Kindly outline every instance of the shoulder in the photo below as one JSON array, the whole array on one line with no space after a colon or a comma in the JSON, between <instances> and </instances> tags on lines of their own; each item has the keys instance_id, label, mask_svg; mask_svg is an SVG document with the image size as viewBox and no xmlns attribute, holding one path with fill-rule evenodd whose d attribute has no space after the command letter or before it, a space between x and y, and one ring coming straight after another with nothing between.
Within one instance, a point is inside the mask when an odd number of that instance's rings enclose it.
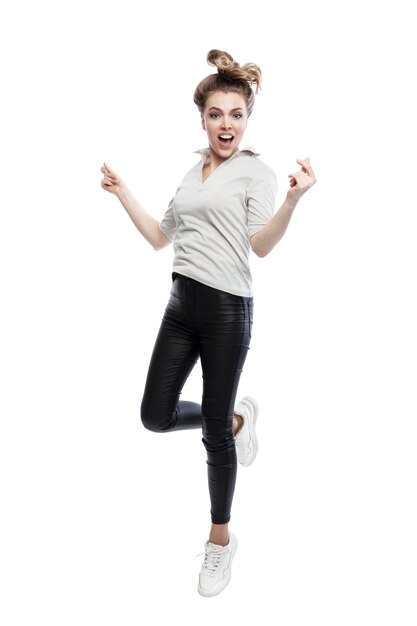
<instances>
[{"instance_id":1,"label":"shoulder","mask_svg":"<svg viewBox=\"0 0 417 626\"><path fill-rule=\"evenodd\" d=\"M259 155L252 152L245 151L244 156L242 153L242 162L247 173L250 177L251 184L265 183L274 187L277 187L277 179L276 174L272 167L257 156Z\"/></svg>"},{"instance_id":2,"label":"shoulder","mask_svg":"<svg viewBox=\"0 0 417 626\"><path fill-rule=\"evenodd\" d=\"M263 173L267 176L275 176L275 173L271 166L259 158L259 153L253 148L249 148L241 150L241 158L244 159L245 166L261 174Z\"/></svg>"}]
</instances>

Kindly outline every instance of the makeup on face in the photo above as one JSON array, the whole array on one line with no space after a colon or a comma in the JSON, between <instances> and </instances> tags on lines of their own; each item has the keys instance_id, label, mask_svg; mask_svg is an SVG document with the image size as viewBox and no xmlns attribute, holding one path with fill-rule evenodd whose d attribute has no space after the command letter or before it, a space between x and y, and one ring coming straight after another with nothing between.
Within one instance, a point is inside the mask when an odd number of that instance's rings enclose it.
<instances>
[{"instance_id":1,"label":"makeup on face","mask_svg":"<svg viewBox=\"0 0 417 626\"><path fill-rule=\"evenodd\" d=\"M218 158L216 160L224 160L230 157L233 153L237 151L245 130L247 122L247 113L245 100L240 94L233 92L226 93L220 92L215 92L207 98L206 107L203 117L203 126L207 132L211 155Z\"/></svg>"}]
</instances>

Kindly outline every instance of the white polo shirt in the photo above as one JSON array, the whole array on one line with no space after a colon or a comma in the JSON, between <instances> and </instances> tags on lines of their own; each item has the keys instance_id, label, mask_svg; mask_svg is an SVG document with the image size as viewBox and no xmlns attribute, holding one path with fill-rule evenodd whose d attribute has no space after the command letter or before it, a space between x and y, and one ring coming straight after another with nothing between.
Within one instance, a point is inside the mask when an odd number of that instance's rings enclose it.
<instances>
[{"instance_id":1,"label":"white polo shirt","mask_svg":"<svg viewBox=\"0 0 417 626\"><path fill-rule=\"evenodd\" d=\"M248 297L253 295L251 274L249 265L250 237L261 229L273 217L278 183L274 171L258 158L259 154L252 146L238 151L221 163L202 183L202 170L209 153L209 148L198 150L201 160L185 176L170 203L160 224L160 229L173 243L174 251L173 270L207 285L232 294Z\"/></svg>"}]
</instances>

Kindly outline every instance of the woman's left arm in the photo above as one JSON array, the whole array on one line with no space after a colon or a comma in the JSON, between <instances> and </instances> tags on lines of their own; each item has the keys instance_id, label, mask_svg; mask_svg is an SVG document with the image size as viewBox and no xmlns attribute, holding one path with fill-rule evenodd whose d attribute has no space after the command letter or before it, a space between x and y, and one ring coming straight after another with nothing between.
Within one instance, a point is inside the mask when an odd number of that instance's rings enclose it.
<instances>
[{"instance_id":1,"label":"woman's left arm","mask_svg":"<svg viewBox=\"0 0 417 626\"><path fill-rule=\"evenodd\" d=\"M265 226L251 237L250 242L251 247L257 256L264 257L270 252L284 235L296 206L302 195L316 182L316 178L310 164L310 160L308 157L304 160L297 159L297 162L301 164L301 170L295 173L289 175L290 181L290 187L286 199L280 208Z\"/></svg>"}]
</instances>

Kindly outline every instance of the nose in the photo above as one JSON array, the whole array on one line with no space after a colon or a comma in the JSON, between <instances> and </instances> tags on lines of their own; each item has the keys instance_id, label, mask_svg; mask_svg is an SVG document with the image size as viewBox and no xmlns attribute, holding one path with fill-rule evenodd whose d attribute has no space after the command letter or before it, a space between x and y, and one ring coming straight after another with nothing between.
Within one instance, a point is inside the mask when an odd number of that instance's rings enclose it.
<instances>
[{"instance_id":1,"label":"nose","mask_svg":"<svg viewBox=\"0 0 417 626\"><path fill-rule=\"evenodd\" d=\"M226 129L231 129L232 127L231 122L225 118L224 117L223 126Z\"/></svg>"}]
</instances>

